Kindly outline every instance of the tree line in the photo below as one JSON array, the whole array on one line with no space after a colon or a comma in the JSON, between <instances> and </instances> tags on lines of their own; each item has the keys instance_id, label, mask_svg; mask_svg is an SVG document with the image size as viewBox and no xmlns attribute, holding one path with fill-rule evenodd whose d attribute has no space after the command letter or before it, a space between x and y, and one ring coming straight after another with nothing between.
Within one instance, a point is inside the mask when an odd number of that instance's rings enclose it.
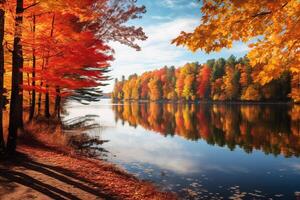
<instances>
[{"instance_id":1,"label":"tree line","mask_svg":"<svg viewBox=\"0 0 300 200\"><path fill-rule=\"evenodd\" d=\"M116 41L139 50L136 40L143 40L147 38L141 28L125 25L128 20L140 18L145 11L145 6L137 6L135 0L80 0L76 1L70 0L0 0L0 153L12 154L16 151L18 131L23 129L25 117L24 112L28 113L28 122L41 117L48 119L59 118L60 110L63 100L70 99L85 102L99 100L101 93L99 87L104 85L104 81L108 79L106 74L109 70L109 63L113 58L113 49L108 45L108 41ZM4 108L9 110L8 134L6 144L4 139L3 112Z\"/></svg>"},{"instance_id":2,"label":"tree line","mask_svg":"<svg viewBox=\"0 0 300 200\"><path fill-rule=\"evenodd\" d=\"M293 89L298 89L297 86L293 85L291 79L291 75L289 71L285 71L277 78L264 85L254 81L257 72L250 66L249 59L245 57L237 59L235 56L231 56L227 59L221 58L216 60L214 59L208 60L205 64L193 63L188 63L183 66L178 68L166 66L160 69L144 73L139 76L135 74L129 76L127 80L123 76L122 80L116 79L114 88L112 94L112 99L117 101L120 100L149 100L153 101L164 100L194 101L199 100L228 101L287 101L294 100L290 94Z\"/></svg>"}]
</instances>

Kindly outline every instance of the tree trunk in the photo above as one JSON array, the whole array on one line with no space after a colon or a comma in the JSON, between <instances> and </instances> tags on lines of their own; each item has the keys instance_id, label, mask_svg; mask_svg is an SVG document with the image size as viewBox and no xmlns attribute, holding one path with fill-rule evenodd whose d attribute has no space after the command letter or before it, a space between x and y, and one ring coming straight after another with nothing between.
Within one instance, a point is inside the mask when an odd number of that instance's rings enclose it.
<instances>
[{"instance_id":1,"label":"tree trunk","mask_svg":"<svg viewBox=\"0 0 300 200\"><path fill-rule=\"evenodd\" d=\"M55 111L57 115L57 118L60 118L60 110L61 104L60 106L61 102L60 89L60 88L58 85L56 88L56 92L55 107Z\"/></svg>"},{"instance_id":2,"label":"tree trunk","mask_svg":"<svg viewBox=\"0 0 300 200\"><path fill-rule=\"evenodd\" d=\"M39 92L38 101L38 116L40 114L41 108L42 94L42 92ZM42 70L44 69L45 61L44 55L43 55ZM40 80L40 87L41 89L43 85L43 81L41 80Z\"/></svg>"},{"instance_id":3,"label":"tree trunk","mask_svg":"<svg viewBox=\"0 0 300 200\"><path fill-rule=\"evenodd\" d=\"M4 95L3 97L4 89L4 49L3 45L4 35L4 28L5 16L5 12L3 8L3 4L6 2L4 0L0 0L0 7L1 5L0 12L0 153L2 154L4 151L5 147L3 135L3 119Z\"/></svg>"},{"instance_id":4,"label":"tree trunk","mask_svg":"<svg viewBox=\"0 0 300 200\"><path fill-rule=\"evenodd\" d=\"M47 91L45 95L45 116L46 118L50 118L50 104L49 91L49 87L46 83L46 91Z\"/></svg>"},{"instance_id":5,"label":"tree trunk","mask_svg":"<svg viewBox=\"0 0 300 200\"><path fill-rule=\"evenodd\" d=\"M41 106L42 102L41 104L42 98L42 92L39 92L38 99L38 115L40 115L41 110ZM43 86L43 82L41 80L40 85L41 88Z\"/></svg>"},{"instance_id":6,"label":"tree trunk","mask_svg":"<svg viewBox=\"0 0 300 200\"><path fill-rule=\"evenodd\" d=\"M50 103L49 90L49 86L46 82L46 90L45 105L45 116L46 118L50 118ZM51 39L52 38L54 33L54 27L55 19L55 15L54 13L52 20L52 25L50 35ZM49 49L47 58L46 59L46 67L48 67L50 54L50 49Z\"/></svg>"},{"instance_id":7,"label":"tree trunk","mask_svg":"<svg viewBox=\"0 0 300 200\"><path fill-rule=\"evenodd\" d=\"M11 100L10 104L9 125L9 133L7 143L7 154L14 154L16 149L17 143L17 133L19 128L22 128L23 124L22 113L23 115L23 92L21 86L23 82L23 75L22 71L23 65L23 56L21 39L22 39L23 12L23 0L17 0L16 12L15 25L15 31L12 58L12 83Z\"/></svg>"},{"instance_id":8,"label":"tree trunk","mask_svg":"<svg viewBox=\"0 0 300 200\"><path fill-rule=\"evenodd\" d=\"M35 80L36 60L36 56L35 41L36 23L36 19L35 12L32 17L33 17L33 27L32 31L33 37L33 42L32 57L32 82L31 84L33 88L31 95L31 100L30 113L29 120L30 122L33 118L35 113L36 95L36 91L35 88L36 84ZM34 2L35 4L35 1Z\"/></svg>"}]
</instances>

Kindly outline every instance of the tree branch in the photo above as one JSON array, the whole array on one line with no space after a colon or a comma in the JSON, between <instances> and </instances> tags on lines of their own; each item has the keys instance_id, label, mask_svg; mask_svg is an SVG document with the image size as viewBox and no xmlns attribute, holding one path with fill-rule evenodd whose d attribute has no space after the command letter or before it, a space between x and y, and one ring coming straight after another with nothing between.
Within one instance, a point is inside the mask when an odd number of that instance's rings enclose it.
<instances>
[{"instance_id":1,"label":"tree branch","mask_svg":"<svg viewBox=\"0 0 300 200\"><path fill-rule=\"evenodd\" d=\"M23 7L23 11L24 11L39 4L41 2L37 2L35 3L30 5L24 8Z\"/></svg>"},{"instance_id":2,"label":"tree branch","mask_svg":"<svg viewBox=\"0 0 300 200\"><path fill-rule=\"evenodd\" d=\"M251 16L254 18L260 16L262 16L267 15L272 13L272 11L264 11L266 12L261 12Z\"/></svg>"},{"instance_id":3,"label":"tree branch","mask_svg":"<svg viewBox=\"0 0 300 200\"><path fill-rule=\"evenodd\" d=\"M267 14L272 14L272 11L263 11L265 12L261 12L251 16L254 18L260 16L269 15ZM289 2L287 2L283 4L280 8L275 11L277 11L285 7Z\"/></svg>"}]
</instances>

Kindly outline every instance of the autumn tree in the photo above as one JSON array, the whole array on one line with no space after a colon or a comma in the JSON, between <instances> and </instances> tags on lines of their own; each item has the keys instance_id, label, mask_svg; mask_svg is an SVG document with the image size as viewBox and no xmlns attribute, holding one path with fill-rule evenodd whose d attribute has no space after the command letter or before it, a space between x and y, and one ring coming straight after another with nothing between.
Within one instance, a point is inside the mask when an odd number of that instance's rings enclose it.
<instances>
[{"instance_id":1,"label":"autumn tree","mask_svg":"<svg viewBox=\"0 0 300 200\"><path fill-rule=\"evenodd\" d=\"M229 100L237 100L239 95L239 73L236 69L229 65L229 66L226 67L225 74L223 78L224 86L223 84L222 88L225 93L226 99Z\"/></svg>"},{"instance_id":2,"label":"autumn tree","mask_svg":"<svg viewBox=\"0 0 300 200\"><path fill-rule=\"evenodd\" d=\"M267 100L284 101L288 99L288 95L291 91L290 86L291 79L290 81L290 75L288 72L284 72L278 79L275 79L261 87L262 92L262 96Z\"/></svg>"},{"instance_id":3,"label":"autumn tree","mask_svg":"<svg viewBox=\"0 0 300 200\"><path fill-rule=\"evenodd\" d=\"M235 0L223 1L213 0L211 1L204 1L201 10L202 14L201 24L191 33L182 32L173 42L177 45L184 45L193 51L202 50L208 53L214 51L218 51L224 48L231 48L234 41L248 42L251 49L248 55L251 65L259 73L254 77L256 81L263 85L268 83L275 79L279 78L283 72L287 70L291 73L292 77L298 77L300 72L300 57L299 53L300 41L300 25L299 21L300 11L300 2L296 0L261 1L257 0L251 1L239 1ZM296 103L300 101L297 94L298 87L293 87L291 96Z\"/></svg>"},{"instance_id":4,"label":"autumn tree","mask_svg":"<svg viewBox=\"0 0 300 200\"><path fill-rule=\"evenodd\" d=\"M136 5L136 0L110 0L106 3L103 3L103 1L97 1L93 7L93 11L98 14L99 17L95 20L90 21L87 28L93 31L98 39L105 41L115 41L120 43L131 47L137 50L140 50L140 45L136 44L136 40L146 40L147 38L141 27L127 26L125 23L130 20L135 19L139 19L146 11L145 5L140 7Z\"/></svg>"},{"instance_id":5,"label":"autumn tree","mask_svg":"<svg viewBox=\"0 0 300 200\"><path fill-rule=\"evenodd\" d=\"M132 89L130 85L130 84L129 80L128 82L125 82L122 90L124 95L124 100L130 100L131 96Z\"/></svg>"},{"instance_id":6,"label":"autumn tree","mask_svg":"<svg viewBox=\"0 0 300 200\"><path fill-rule=\"evenodd\" d=\"M8 153L14 153L17 141L17 132L23 127L23 109L30 104L29 120L33 120L36 115L36 97L38 92L38 106L39 110L44 102L45 117L51 118L53 110L55 116L59 116L62 99L76 100L82 103L99 100L101 95L101 86L106 84L102 82L108 79L109 63L113 58L113 51L107 43L111 41L116 41L139 50L140 49L135 41L147 39L141 27L128 26L127 20L140 18L145 11L145 6L138 7L135 0L107 0L103 1L97 0L84 0L80 1L66 0L50 1L44 0L38 1L8 0L4 7L5 1L1 1L0 26L1 35L0 70L1 74L0 81L1 88L0 99L1 109L3 105L3 97L4 88L2 83L4 70L7 66L2 65L3 44L6 44L5 60L11 53L12 68L11 85L8 85L11 89L9 131L7 147ZM4 15L9 28L4 31ZM54 109L49 108L54 104ZM9 12L5 15L4 11ZM135 94L139 93L138 89Z\"/></svg>"},{"instance_id":7,"label":"autumn tree","mask_svg":"<svg viewBox=\"0 0 300 200\"><path fill-rule=\"evenodd\" d=\"M23 126L23 91L21 87L23 83L23 72L22 74L23 64L24 60L23 59L22 36L23 14L24 10L23 5L23 0L17 0L16 5L15 29L13 46L12 59L12 86L10 106L9 123L9 133L7 143L7 151L10 155L15 152L17 140L17 130Z\"/></svg>"},{"instance_id":8,"label":"autumn tree","mask_svg":"<svg viewBox=\"0 0 300 200\"><path fill-rule=\"evenodd\" d=\"M198 63L188 63L181 68L179 76L180 76L179 82L177 85L176 83L178 92L179 91L182 91L182 95L178 94L179 97L180 95L183 99L188 100L195 100L196 98L196 79L198 68L199 67ZM183 82L183 86L182 84Z\"/></svg>"},{"instance_id":9,"label":"autumn tree","mask_svg":"<svg viewBox=\"0 0 300 200\"><path fill-rule=\"evenodd\" d=\"M226 61L224 58L221 58L215 61L216 60L209 60L208 59L207 64L211 69L212 67L212 73L211 77L212 81L214 81L219 78L220 78L224 75L225 71L225 67Z\"/></svg>"},{"instance_id":10,"label":"autumn tree","mask_svg":"<svg viewBox=\"0 0 300 200\"><path fill-rule=\"evenodd\" d=\"M189 74L190 75L187 75L184 81L184 86L183 90L182 95L183 98L188 101L189 100L195 100L194 89L194 82L195 84L194 79L195 77L193 75Z\"/></svg>"},{"instance_id":11,"label":"autumn tree","mask_svg":"<svg viewBox=\"0 0 300 200\"><path fill-rule=\"evenodd\" d=\"M125 81L125 77L123 76L121 81L120 81L117 79L115 79L115 83L114 88L112 94L112 98L117 101L120 100L122 100L124 97L123 88Z\"/></svg>"},{"instance_id":12,"label":"autumn tree","mask_svg":"<svg viewBox=\"0 0 300 200\"><path fill-rule=\"evenodd\" d=\"M226 100L225 93L223 89L223 84L224 86L223 79L221 78L216 79L212 84L211 87L211 96L212 100L219 100L223 101Z\"/></svg>"},{"instance_id":13,"label":"autumn tree","mask_svg":"<svg viewBox=\"0 0 300 200\"><path fill-rule=\"evenodd\" d=\"M248 86L243 93L241 97L241 100L250 101L258 101L262 99L261 94L260 89L258 85L257 85L252 84Z\"/></svg>"},{"instance_id":14,"label":"autumn tree","mask_svg":"<svg viewBox=\"0 0 300 200\"><path fill-rule=\"evenodd\" d=\"M149 93L149 96L150 100L154 101L159 100L162 98L162 89L161 80L156 77L155 77L151 79L150 80L148 84L149 90L150 95Z\"/></svg>"},{"instance_id":15,"label":"autumn tree","mask_svg":"<svg viewBox=\"0 0 300 200\"><path fill-rule=\"evenodd\" d=\"M208 99L210 96L210 86L211 72L211 68L206 65L205 65L201 68L200 68L197 79L198 84L197 89L197 94L200 99Z\"/></svg>"},{"instance_id":16,"label":"autumn tree","mask_svg":"<svg viewBox=\"0 0 300 200\"><path fill-rule=\"evenodd\" d=\"M177 95L175 90L174 89L176 86L176 79L175 72L176 70L174 66L170 66L172 67L164 67L165 73L165 81L163 85L163 93L164 99L172 100L176 100L177 99Z\"/></svg>"},{"instance_id":17,"label":"autumn tree","mask_svg":"<svg viewBox=\"0 0 300 200\"><path fill-rule=\"evenodd\" d=\"M217 101L289 101L289 94L291 91L291 76L289 71L285 71L279 78L263 86L253 81L258 72L250 66L248 57L243 57L238 59L231 55L228 59L221 58L217 60L208 60L205 64L201 65L197 63L188 63L176 69L173 66L169 67L165 66L157 70L145 72L139 76L135 74L131 75L127 80L116 81L113 93L113 99L118 100L128 99L135 100L150 100L155 101L159 100L182 101L212 100ZM123 95L125 93L125 99Z\"/></svg>"},{"instance_id":18,"label":"autumn tree","mask_svg":"<svg viewBox=\"0 0 300 200\"><path fill-rule=\"evenodd\" d=\"M177 94L178 99L182 99L183 95L184 84L185 78L185 74L181 73L181 69L177 69L176 72L176 77L177 77L175 90Z\"/></svg>"},{"instance_id":19,"label":"autumn tree","mask_svg":"<svg viewBox=\"0 0 300 200\"><path fill-rule=\"evenodd\" d=\"M131 87L133 88L132 91L131 98L135 100L139 100L140 98L140 86L141 82L139 78L136 78L132 80Z\"/></svg>"},{"instance_id":20,"label":"autumn tree","mask_svg":"<svg viewBox=\"0 0 300 200\"><path fill-rule=\"evenodd\" d=\"M36 72L36 63L37 65L36 58L36 49L35 45L36 41L36 14L33 10L32 15L32 52L32 75L31 73L32 80L31 84L33 88L36 86L36 80L35 82ZM36 90L32 90L31 95L31 103L30 107L29 120L32 120L34 116L35 112L36 100ZM36 4L36 0L34 0L33 3L34 4Z\"/></svg>"},{"instance_id":21,"label":"autumn tree","mask_svg":"<svg viewBox=\"0 0 300 200\"><path fill-rule=\"evenodd\" d=\"M141 83L140 94L141 99L145 100L149 98L149 89L148 85L149 81L151 78L151 73L147 72L146 72L142 75L141 79Z\"/></svg>"},{"instance_id":22,"label":"autumn tree","mask_svg":"<svg viewBox=\"0 0 300 200\"><path fill-rule=\"evenodd\" d=\"M128 0L117 1L113 0L103 1L93 0L91 1L79 1L75 3L72 1L43 2L39 4L45 11L51 9L49 16L51 16L47 26L48 30L55 30L55 34L49 33L48 42L45 46L46 50L45 62L45 66L39 78L41 83L45 82L50 84L40 85L39 90L46 91L46 100L45 107L46 115L49 116L49 96L56 96L55 101L55 108L59 108L61 96L68 95L70 100L76 100L81 102L96 101L101 97L101 91L98 86L106 85L102 81L107 80L108 76L102 75L108 72L108 63L102 62L105 60L111 60L112 57L105 56L103 55L113 51L104 43L110 41L116 41L134 48L139 49L138 45L134 43L137 40L144 40L147 38L141 28L137 28L133 26L128 26L125 24L128 20L133 19L140 18L145 11L145 7L139 7L135 5L136 1ZM86 58L86 63L83 63L83 59L75 64L68 58L72 55ZM58 81L60 75L66 79L64 83ZM74 49L81 49L82 52L74 51ZM95 60L96 56L102 60ZM73 75L78 76L75 80ZM72 40L67 39L72 37Z\"/></svg>"},{"instance_id":23,"label":"autumn tree","mask_svg":"<svg viewBox=\"0 0 300 200\"><path fill-rule=\"evenodd\" d=\"M239 69L240 73L240 78L239 82L241 87L242 93L243 93L245 89L247 89L248 86L252 83L252 79L251 75L252 71L250 66L246 65L238 64L240 65L236 67Z\"/></svg>"},{"instance_id":24,"label":"autumn tree","mask_svg":"<svg viewBox=\"0 0 300 200\"><path fill-rule=\"evenodd\" d=\"M4 151L5 147L3 135L3 116L4 98L4 69L5 71L4 64L4 36L5 26L4 28L5 22L5 10L4 8L5 4L5 0L0 0L0 153L1 155Z\"/></svg>"}]
</instances>

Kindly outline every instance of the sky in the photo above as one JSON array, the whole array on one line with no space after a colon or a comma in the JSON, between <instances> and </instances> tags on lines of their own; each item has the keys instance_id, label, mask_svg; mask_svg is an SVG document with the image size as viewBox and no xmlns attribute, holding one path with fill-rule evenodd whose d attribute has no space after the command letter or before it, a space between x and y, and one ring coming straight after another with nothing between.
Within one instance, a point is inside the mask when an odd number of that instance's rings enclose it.
<instances>
[{"instance_id":1,"label":"sky","mask_svg":"<svg viewBox=\"0 0 300 200\"><path fill-rule=\"evenodd\" d=\"M207 54L204 52L200 51L193 53L183 47L177 47L170 42L179 35L181 31L190 32L194 30L196 26L200 24L201 14L200 9L201 5L199 1L195 0L138 0L138 5L145 5L147 10L142 19L138 19L130 21L130 25L141 26L148 37L147 41L138 41L137 43L141 46L142 50L138 51L124 45L114 42L109 44L114 48L115 52L114 56L115 60L111 64L111 71L109 74L113 80L106 82L110 85L104 87L103 90L106 93L111 92L113 88L115 78L121 79L123 74L126 78L133 73L141 74L146 71L154 70L166 66L172 66L179 67L189 62L195 62L204 63L209 59L222 57L227 58L231 55L238 57L244 56L249 50L247 45L242 43L235 43L231 49L225 49L220 52Z\"/></svg>"}]
</instances>

